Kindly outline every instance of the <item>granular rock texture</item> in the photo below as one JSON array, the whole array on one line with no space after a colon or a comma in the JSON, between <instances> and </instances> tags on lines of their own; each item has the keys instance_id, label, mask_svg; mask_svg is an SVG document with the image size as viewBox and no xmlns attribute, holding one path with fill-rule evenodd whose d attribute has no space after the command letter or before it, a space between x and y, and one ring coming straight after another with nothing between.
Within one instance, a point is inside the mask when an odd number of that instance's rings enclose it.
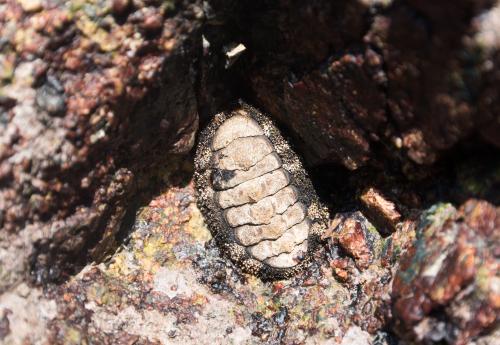
<instances>
[{"instance_id":1,"label":"granular rock texture","mask_svg":"<svg viewBox=\"0 0 500 345\"><path fill-rule=\"evenodd\" d=\"M0 0L0 343L13 344L383 344L500 344L498 278L498 206L500 202L499 120L500 106L500 4L493 0L275 0L61 0ZM213 237L196 205L191 153L199 122L204 126L216 114L231 108L238 98L258 107L277 124L290 147L300 155L322 203L329 207L331 218L306 267L287 279L267 281L245 273L223 254L218 236ZM272 154L246 173L214 175L213 186L220 193L257 178L264 169L285 170L286 160ZM252 213L248 202L223 219L234 223ZM294 201L293 189L281 188L280 200Z\"/></svg>"},{"instance_id":2,"label":"granular rock texture","mask_svg":"<svg viewBox=\"0 0 500 345\"><path fill-rule=\"evenodd\" d=\"M390 271L377 265L362 271L353 271L349 285L339 283L330 267L324 249L316 253L315 264L287 280L264 282L257 277L243 273L240 268L222 256L196 204L194 183L190 182L183 186L170 186L139 210L128 242L106 262L88 267L70 281L46 293L56 304L57 312L47 315L48 328L46 336L50 343L90 342L115 344L121 342L163 344L228 344L322 344L367 345L378 339L380 344L390 344L390 336L378 331L384 320L379 305L389 295L386 290L390 285L384 276ZM380 238L374 238L374 246L381 246ZM374 263L381 258L374 253Z\"/></svg>"},{"instance_id":3,"label":"granular rock texture","mask_svg":"<svg viewBox=\"0 0 500 345\"><path fill-rule=\"evenodd\" d=\"M410 316L391 310L391 298L402 293L392 281L401 254L411 258L416 226L401 227L385 240L361 212L343 213L334 219L324 236L325 246L316 253L313 264L290 279L270 282L246 274L222 256L196 205L194 183L188 179L180 186L170 185L140 209L132 226L128 242L105 262L88 266L71 280L58 286L53 286L43 292L23 284L1 296L0 301L4 341L16 344L45 341L52 344L67 344L91 342L107 344L126 343L157 344L326 344L396 344L397 336L386 331L394 320L405 320ZM439 229L447 218L449 226L459 225L463 216L468 225L483 233L492 234L495 209L486 203L470 200L458 212L450 206L437 206L427 210L418 226ZM495 301L492 271L484 271L485 275L477 275L480 291L476 294L468 288L459 293L470 297L461 300L455 297L448 307L462 317L481 315L468 312L467 307L487 308L486 298ZM494 344L498 337L470 319L468 325L476 330L466 338L480 344ZM29 334L20 331L36 318L38 322ZM453 251L445 250L443 262L453 262ZM433 320L429 325L445 332ZM404 262L398 276L407 270ZM422 285L412 285L416 294ZM448 218L453 213L457 218Z\"/></svg>"},{"instance_id":4,"label":"granular rock texture","mask_svg":"<svg viewBox=\"0 0 500 345\"><path fill-rule=\"evenodd\" d=\"M195 161L196 167L195 178L197 186L199 205L219 244L229 256L233 260L246 271L268 279L282 278L295 273L305 265L317 246L321 233L325 230L328 216L326 210L320 203L306 172L298 158L269 119L249 106L244 104L230 112L218 114L201 134Z\"/></svg>"},{"instance_id":5,"label":"granular rock texture","mask_svg":"<svg viewBox=\"0 0 500 345\"><path fill-rule=\"evenodd\" d=\"M438 205L424 213L417 227L415 244L403 255L400 266L393 283L393 316L396 330L400 336L406 339L425 343L443 341L452 344L468 344L471 338L487 332L498 324L498 316L500 312L500 295L498 288L500 283L498 258L500 239L500 210L485 201L469 200L458 211L450 205Z\"/></svg>"},{"instance_id":6,"label":"granular rock texture","mask_svg":"<svg viewBox=\"0 0 500 345\"><path fill-rule=\"evenodd\" d=\"M25 279L28 273L36 283L59 281L90 260L100 260L118 246L115 236L136 192L155 172L156 167L167 164L173 153L185 153L192 147L198 119L193 81L195 77L193 65L201 40L200 28L202 13L199 1L153 1L149 2L109 1L8 1L0 3L0 288L1 292Z\"/></svg>"}]
</instances>

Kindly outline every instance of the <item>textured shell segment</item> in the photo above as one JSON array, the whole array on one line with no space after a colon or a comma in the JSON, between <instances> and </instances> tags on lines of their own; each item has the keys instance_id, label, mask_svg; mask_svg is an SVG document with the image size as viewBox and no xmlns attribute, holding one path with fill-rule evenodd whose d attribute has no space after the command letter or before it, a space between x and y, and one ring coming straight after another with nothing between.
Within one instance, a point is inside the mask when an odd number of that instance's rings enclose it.
<instances>
[{"instance_id":1,"label":"textured shell segment","mask_svg":"<svg viewBox=\"0 0 500 345\"><path fill-rule=\"evenodd\" d=\"M324 230L328 216L326 210L320 205L311 183L298 158L269 119L247 105L243 104L239 108L229 113L218 114L201 135L195 161L195 181L198 194L198 203L216 239L230 257L246 271L271 278L279 278L289 276L302 267L308 260L312 251L317 244L320 233Z\"/></svg>"}]
</instances>

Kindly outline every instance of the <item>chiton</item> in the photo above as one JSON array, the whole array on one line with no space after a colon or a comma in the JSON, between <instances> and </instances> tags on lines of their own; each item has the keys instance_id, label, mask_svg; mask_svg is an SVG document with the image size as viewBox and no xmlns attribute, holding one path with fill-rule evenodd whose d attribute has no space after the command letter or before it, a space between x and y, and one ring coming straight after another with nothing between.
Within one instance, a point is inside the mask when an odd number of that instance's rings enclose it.
<instances>
[{"instance_id":1,"label":"chiton","mask_svg":"<svg viewBox=\"0 0 500 345\"><path fill-rule=\"evenodd\" d=\"M266 279L280 279L289 277L305 267L310 260L319 243L320 237L326 227L328 216L326 208L322 206L301 161L270 119L247 104L241 103L238 107L230 111L217 114L201 133L195 158L195 181L198 205L213 235L221 249L243 270Z\"/></svg>"}]
</instances>

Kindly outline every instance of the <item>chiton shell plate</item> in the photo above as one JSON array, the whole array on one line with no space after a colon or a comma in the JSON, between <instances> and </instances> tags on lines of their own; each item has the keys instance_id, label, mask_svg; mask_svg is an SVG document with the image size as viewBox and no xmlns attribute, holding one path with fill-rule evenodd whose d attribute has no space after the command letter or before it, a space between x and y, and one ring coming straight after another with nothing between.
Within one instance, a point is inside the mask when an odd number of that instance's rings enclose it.
<instances>
[{"instance_id":1,"label":"chiton shell plate","mask_svg":"<svg viewBox=\"0 0 500 345\"><path fill-rule=\"evenodd\" d=\"M242 103L235 109L215 115L213 119L201 133L195 159L195 181L198 205L213 235L221 249L239 266L245 271L267 279L279 279L289 277L306 266L318 246L320 237L326 227L328 216L326 208L321 205L310 180L301 162L270 119L247 104Z\"/></svg>"}]
</instances>

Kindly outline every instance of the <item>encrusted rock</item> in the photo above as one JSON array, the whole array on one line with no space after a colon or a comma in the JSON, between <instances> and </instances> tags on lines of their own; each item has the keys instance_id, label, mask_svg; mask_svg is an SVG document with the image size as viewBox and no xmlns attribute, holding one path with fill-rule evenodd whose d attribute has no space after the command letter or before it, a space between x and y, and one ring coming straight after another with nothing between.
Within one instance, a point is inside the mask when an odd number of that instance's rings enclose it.
<instances>
[{"instance_id":1,"label":"encrusted rock","mask_svg":"<svg viewBox=\"0 0 500 345\"><path fill-rule=\"evenodd\" d=\"M28 0L1 2L0 11L0 233L0 292L16 285L30 273L35 282L60 281L90 260L99 260L116 247L115 237L133 196L137 196L137 187L154 175L157 167L172 163L171 153L186 153L193 147L198 120L194 87L195 65L201 44L199 9L201 1L175 1L175 11L169 11L167 2L115 1L70 3ZM134 12L140 13L141 21L134 21Z\"/></svg>"},{"instance_id":2,"label":"encrusted rock","mask_svg":"<svg viewBox=\"0 0 500 345\"><path fill-rule=\"evenodd\" d=\"M434 206L422 216L417 231L417 237L414 245L402 256L400 268L393 283L393 314L396 330L401 337L425 343L433 341L445 341L452 344L467 344L476 336L483 333L495 324L500 308L498 265L499 212L490 203L470 200L461 207L459 211L449 205Z\"/></svg>"},{"instance_id":3,"label":"encrusted rock","mask_svg":"<svg viewBox=\"0 0 500 345\"><path fill-rule=\"evenodd\" d=\"M356 266L360 269L366 269L377 256L380 251L381 236L369 221L359 211L351 214L342 214L337 217L337 221L333 222L330 226L331 233L327 235L333 239L335 243L339 245L348 255L354 259ZM346 262L339 261L340 266L344 266Z\"/></svg>"},{"instance_id":4,"label":"encrusted rock","mask_svg":"<svg viewBox=\"0 0 500 345\"><path fill-rule=\"evenodd\" d=\"M51 115L64 115L65 107L65 103L64 90L58 81L52 77L48 77L46 83L37 90L36 99L36 104L42 109L47 111Z\"/></svg>"},{"instance_id":5,"label":"encrusted rock","mask_svg":"<svg viewBox=\"0 0 500 345\"><path fill-rule=\"evenodd\" d=\"M384 264L385 249L387 240L383 239L375 228L361 212L341 213L330 224L329 231L325 232L324 239L326 243L326 252L330 266L333 270L334 276L350 289L353 299L352 306L355 310L352 319L356 324L364 329L374 333L386 324L388 312L387 308L390 297L391 267Z\"/></svg>"}]
</instances>

